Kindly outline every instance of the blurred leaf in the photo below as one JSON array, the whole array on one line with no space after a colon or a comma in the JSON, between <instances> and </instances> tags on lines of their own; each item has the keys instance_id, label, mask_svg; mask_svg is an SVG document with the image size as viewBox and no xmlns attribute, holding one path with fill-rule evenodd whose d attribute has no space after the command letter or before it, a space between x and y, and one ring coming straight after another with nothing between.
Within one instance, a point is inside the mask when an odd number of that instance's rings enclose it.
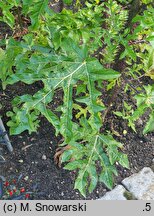
<instances>
[{"instance_id":1,"label":"blurred leaf","mask_svg":"<svg viewBox=\"0 0 154 216\"><path fill-rule=\"evenodd\" d=\"M113 187L113 173L112 169L108 168L105 168L101 173L100 177L99 178L100 182L103 182L106 186L107 188L112 189Z\"/></svg>"},{"instance_id":2,"label":"blurred leaf","mask_svg":"<svg viewBox=\"0 0 154 216\"><path fill-rule=\"evenodd\" d=\"M129 163L128 158L126 154L119 153L118 155L119 157L119 161L120 165L121 165L126 168L129 168Z\"/></svg>"},{"instance_id":3,"label":"blurred leaf","mask_svg":"<svg viewBox=\"0 0 154 216\"><path fill-rule=\"evenodd\" d=\"M147 122L145 127L143 131L143 134L148 134L146 133L154 131L154 111L152 112L150 113L152 114L150 114L148 122Z\"/></svg>"},{"instance_id":4,"label":"blurred leaf","mask_svg":"<svg viewBox=\"0 0 154 216\"><path fill-rule=\"evenodd\" d=\"M63 0L65 4L71 5L70 4L74 1L72 0Z\"/></svg>"}]
</instances>

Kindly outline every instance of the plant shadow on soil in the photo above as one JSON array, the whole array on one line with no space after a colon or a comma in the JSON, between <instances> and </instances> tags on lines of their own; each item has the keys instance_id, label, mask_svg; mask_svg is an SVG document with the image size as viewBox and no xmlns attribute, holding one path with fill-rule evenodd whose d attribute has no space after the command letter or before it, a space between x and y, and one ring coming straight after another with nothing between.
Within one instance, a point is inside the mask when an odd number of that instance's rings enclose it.
<instances>
[{"instance_id":1,"label":"plant shadow on soil","mask_svg":"<svg viewBox=\"0 0 154 216\"><path fill-rule=\"evenodd\" d=\"M21 174L20 186L24 186L29 191L33 191L35 187L36 193L34 193L33 199L52 200L73 200L88 199L86 200L96 199L103 196L108 190L103 183L98 183L97 187L92 194L88 194L85 199L78 191L73 189L75 180L76 172L70 172L58 167L54 162L54 155L60 139L59 137L55 137L55 132L52 126L44 117L40 117L40 127L37 133L28 134L28 132L24 132L17 136L10 136L10 139L14 148L14 152L10 155L4 147L3 155L6 161L4 164L0 163L0 175L4 175L7 180L14 178L17 179ZM130 163L130 169L125 169L117 164L118 173L119 173L118 177L115 177L115 186L121 182L125 178L139 171L144 167L153 167L154 149L154 133L143 136L141 132L145 120L144 118L138 123L137 133L132 132L132 130L128 128L127 123L120 119L112 116L107 116L106 127L110 127L111 121L114 123L114 129L118 131L121 136L117 139L124 144L124 151L128 156ZM35 83L31 86L21 83L17 83L16 85L10 86L5 90L5 95L0 89L0 101L2 105L1 114L5 126L8 119L5 113L11 109L11 101L17 94L21 95L26 92L33 94L41 87ZM119 100L123 99L123 95L118 95ZM124 137L123 130L127 130L128 132ZM56 103L50 106L56 106ZM56 97L62 97L60 95Z\"/></svg>"}]
</instances>

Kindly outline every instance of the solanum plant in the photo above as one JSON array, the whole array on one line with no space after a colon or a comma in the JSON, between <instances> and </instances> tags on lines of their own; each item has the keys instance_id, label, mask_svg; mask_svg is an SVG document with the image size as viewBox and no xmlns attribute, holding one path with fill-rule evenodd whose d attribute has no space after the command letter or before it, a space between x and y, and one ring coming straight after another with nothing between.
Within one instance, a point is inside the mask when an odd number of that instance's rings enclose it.
<instances>
[{"instance_id":1,"label":"solanum plant","mask_svg":"<svg viewBox=\"0 0 154 216\"><path fill-rule=\"evenodd\" d=\"M5 45L0 50L1 72L0 76L2 83L4 89L20 81L29 85L39 81L43 81L43 87L33 95L27 94L15 97L12 102L13 110L6 113L10 118L8 125L10 128L10 134L15 135L19 134L26 130L30 133L36 132L39 126L40 115L45 116L48 121L54 126L56 135L61 134L64 140L61 145L65 150L59 160L65 164L64 168L70 170L78 170L78 174L75 182L75 189L79 190L84 197L87 191L92 192L99 181L104 183L110 190L113 186L113 176L118 175L115 164L118 163L124 167L129 168L129 164L127 155L123 153L123 146L120 142L116 141L111 132L105 130L105 120L107 113L111 112L122 117L128 121L133 130L135 130L135 121L149 108L151 112L150 117L144 129L144 134L154 130L154 85L143 85L139 93L134 95L134 91L132 91L132 95L136 101L136 110L130 108L129 117L123 115L121 111L111 109L114 98L112 96L123 84L124 79L128 90L132 88L131 79L138 80L140 76L149 76L153 80L153 60L154 38L153 29L154 25L152 17L154 10L152 6L152 1L141 1L134 10L134 9L128 1L85 1L84 7L78 6L80 2L78 0L74 11L65 8L59 13L55 13L48 5L48 0L23 1L11 0L0 4L3 15L0 19L5 22L14 30L16 27L15 23L14 10L18 9L20 18L25 17L29 20L30 24L28 28L27 34L21 36L18 40L11 37L5 40ZM61 92L63 98L60 105L53 110L50 105L54 100L54 96L57 91ZM108 103L101 99L102 89L108 94ZM126 67L117 67L120 61ZM73 4L72 1L63 1L67 4ZM106 81L107 87L102 85L102 81ZM147 7L143 12L142 8L143 4ZM104 133L101 133L101 128L103 128Z\"/></svg>"}]
</instances>

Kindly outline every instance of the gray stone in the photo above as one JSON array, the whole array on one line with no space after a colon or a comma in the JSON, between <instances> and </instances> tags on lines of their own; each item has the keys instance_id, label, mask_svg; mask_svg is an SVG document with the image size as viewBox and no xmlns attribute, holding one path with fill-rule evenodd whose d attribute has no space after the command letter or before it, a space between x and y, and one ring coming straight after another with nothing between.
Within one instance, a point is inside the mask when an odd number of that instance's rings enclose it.
<instances>
[{"instance_id":1,"label":"gray stone","mask_svg":"<svg viewBox=\"0 0 154 216\"><path fill-rule=\"evenodd\" d=\"M154 171L153 173L152 169L145 167L140 172L129 177L123 180L122 183L126 188L128 190L138 199L141 200L154 200Z\"/></svg>"},{"instance_id":2,"label":"gray stone","mask_svg":"<svg viewBox=\"0 0 154 216\"><path fill-rule=\"evenodd\" d=\"M112 191L108 192L101 198L98 200L127 200L124 195L124 194L126 190L122 185L119 185L115 187Z\"/></svg>"},{"instance_id":3,"label":"gray stone","mask_svg":"<svg viewBox=\"0 0 154 216\"><path fill-rule=\"evenodd\" d=\"M42 160L46 160L47 159L46 155L43 154L42 156Z\"/></svg>"}]
</instances>

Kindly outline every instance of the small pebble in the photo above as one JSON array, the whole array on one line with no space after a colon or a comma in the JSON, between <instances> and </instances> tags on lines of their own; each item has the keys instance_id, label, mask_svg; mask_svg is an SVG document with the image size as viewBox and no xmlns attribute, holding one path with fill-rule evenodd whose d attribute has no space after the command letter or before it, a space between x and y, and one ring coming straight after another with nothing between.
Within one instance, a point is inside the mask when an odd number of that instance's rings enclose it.
<instances>
[{"instance_id":1,"label":"small pebble","mask_svg":"<svg viewBox=\"0 0 154 216\"><path fill-rule=\"evenodd\" d=\"M123 135L125 136L127 134L127 130L123 130Z\"/></svg>"},{"instance_id":2,"label":"small pebble","mask_svg":"<svg viewBox=\"0 0 154 216\"><path fill-rule=\"evenodd\" d=\"M46 160L47 159L46 155L42 155L42 160Z\"/></svg>"},{"instance_id":3,"label":"small pebble","mask_svg":"<svg viewBox=\"0 0 154 216\"><path fill-rule=\"evenodd\" d=\"M138 126L144 125L143 124L143 122L141 118L140 117L137 121Z\"/></svg>"},{"instance_id":4,"label":"small pebble","mask_svg":"<svg viewBox=\"0 0 154 216\"><path fill-rule=\"evenodd\" d=\"M24 179L26 181L30 178L27 176L25 176Z\"/></svg>"},{"instance_id":5,"label":"small pebble","mask_svg":"<svg viewBox=\"0 0 154 216\"><path fill-rule=\"evenodd\" d=\"M23 163L23 160L21 159L17 162L22 163Z\"/></svg>"},{"instance_id":6,"label":"small pebble","mask_svg":"<svg viewBox=\"0 0 154 216\"><path fill-rule=\"evenodd\" d=\"M154 142L154 135L152 138L151 136L151 141Z\"/></svg>"},{"instance_id":7,"label":"small pebble","mask_svg":"<svg viewBox=\"0 0 154 216\"><path fill-rule=\"evenodd\" d=\"M30 141L35 141L37 139L35 138L31 138Z\"/></svg>"}]
</instances>

